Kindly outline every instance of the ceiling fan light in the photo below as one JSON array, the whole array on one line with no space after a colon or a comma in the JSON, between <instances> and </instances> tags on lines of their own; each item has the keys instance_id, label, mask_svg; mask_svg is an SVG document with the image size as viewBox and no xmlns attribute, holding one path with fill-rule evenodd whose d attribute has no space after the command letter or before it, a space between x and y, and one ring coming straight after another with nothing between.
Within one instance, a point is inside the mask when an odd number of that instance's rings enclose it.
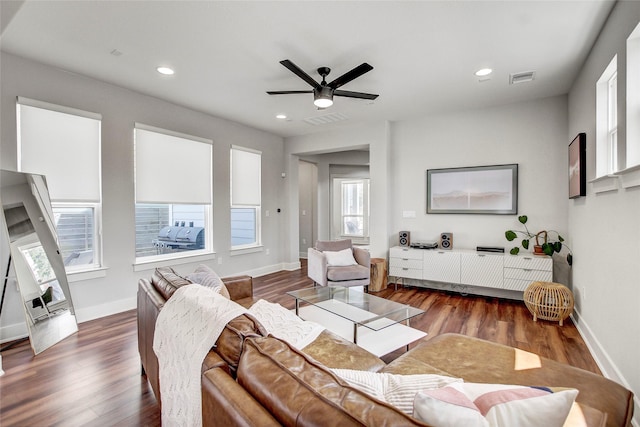
<instances>
[{"instance_id":1,"label":"ceiling fan light","mask_svg":"<svg viewBox=\"0 0 640 427\"><path fill-rule=\"evenodd\" d=\"M333 101L332 99L324 98L319 98L319 97L314 100L314 105L319 108L327 108L333 105Z\"/></svg>"},{"instance_id":2,"label":"ceiling fan light","mask_svg":"<svg viewBox=\"0 0 640 427\"><path fill-rule=\"evenodd\" d=\"M333 105L333 92L331 88L327 87L323 87L319 90L314 90L314 105L319 108L327 108Z\"/></svg>"}]
</instances>

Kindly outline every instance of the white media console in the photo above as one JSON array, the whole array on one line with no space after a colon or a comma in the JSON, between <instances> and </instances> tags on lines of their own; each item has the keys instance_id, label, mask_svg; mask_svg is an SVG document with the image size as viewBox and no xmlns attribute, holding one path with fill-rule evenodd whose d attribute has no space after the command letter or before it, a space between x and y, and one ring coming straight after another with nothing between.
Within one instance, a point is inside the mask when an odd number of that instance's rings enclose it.
<instances>
[{"instance_id":1,"label":"white media console","mask_svg":"<svg viewBox=\"0 0 640 427\"><path fill-rule=\"evenodd\" d=\"M516 255L468 250L417 249L397 246L390 249L389 258L389 276L396 279L394 283L402 282L409 285L451 290L458 292L519 299L523 299L523 292L529 284L535 281L552 281L553 271L553 261L551 257L530 254Z\"/></svg>"}]
</instances>

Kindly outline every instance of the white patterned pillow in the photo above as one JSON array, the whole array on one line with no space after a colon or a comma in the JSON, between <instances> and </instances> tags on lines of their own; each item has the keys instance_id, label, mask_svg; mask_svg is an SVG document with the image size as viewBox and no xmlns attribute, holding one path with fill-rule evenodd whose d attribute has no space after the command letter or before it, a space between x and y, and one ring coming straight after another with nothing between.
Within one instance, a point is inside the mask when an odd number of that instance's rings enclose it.
<instances>
[{"instance_id":1,"label":"white patterned pillow","mask_svg":"<svg viewBox=\"0 0 640 427\"><path fill-rule=\"evenodd\" d=\"M431 374L421 374L405 375L365 371L345 369L331 369L336 375L347 382L351 386L395 407L409 415L413 415L413 410L414 398L418 392L425 389L438 388L450 384L463 381L457 378Z\"/></svg>"},{"instance_id":2,"label":"white patterned pillow","mask_svg":"<svg viewBox=\"0 0 640 427\"><path fill-rule=\"evenodd\" d=\"M456 426L507 427L516 426L539 427L561 427L567 418L578 393L575 389L559 389L513 385L465 383L457 383L433 390L422 390L415 396L413 416L435 427L452 427Z\"/></svg>"},{"instance_id":3,"label":"white patterned pillow","mask_svg":"<svg viewBox=\"0 0 640 427\"><path fill-rule=\"evenodd\" d=\"M352 248L348 248L340 251L324 251L323 253L326 257L328 266L345 266L358 265L354 258Z\"/></svg>"},{"instance_id":4,"label":"white patterned pillow","mask_svg":"<svg viewBox=\"0 0 640 427\"><path fill-rule=\"evenodd\" d=\"M228 299L231 299L228 291L222 280L214 270L204 264L200 264L193 273L188 274L186 278L193 283L201 285L212 289Z\"/></svg>"}]
</instances>

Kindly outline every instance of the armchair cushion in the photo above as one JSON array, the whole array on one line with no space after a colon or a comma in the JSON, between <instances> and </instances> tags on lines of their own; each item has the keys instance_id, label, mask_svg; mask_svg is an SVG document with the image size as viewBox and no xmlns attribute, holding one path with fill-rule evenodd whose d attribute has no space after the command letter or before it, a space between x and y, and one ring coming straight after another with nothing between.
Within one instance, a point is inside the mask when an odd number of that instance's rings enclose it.
<instances>
[{"instance_id":1,"label":"armchair cushion","mask_svg":"<svg viewBox=\"0 0 640 427\"><path fill-rule=\"evenodd\" d=\"M369 278L370 273L370 269L360 265L350 265L352 266L332 267L327 267L327 277L329 281L336 282L352 280L364 279Z\"/></svg>"}]
</instances>

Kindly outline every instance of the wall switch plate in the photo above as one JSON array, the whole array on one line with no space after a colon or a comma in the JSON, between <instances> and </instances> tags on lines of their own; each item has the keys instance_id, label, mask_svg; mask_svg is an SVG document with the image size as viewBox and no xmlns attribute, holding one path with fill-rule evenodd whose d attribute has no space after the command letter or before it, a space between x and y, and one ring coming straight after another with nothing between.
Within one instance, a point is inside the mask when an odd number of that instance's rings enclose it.
<instances>
[{"instance_id":1,"label":"wall switch plate","mask_svg":"<svg viewBox=\"0 0 640 427\"><path fill-rule=\"evenodd\" d=\"M218 259L218 265L221 265L222 263L222 259L220 256Z\"/></svg>"},{"instance_id":2,"label":"wall switch plate","mask_svg":"<svg viewBox=\"0 0 640 427\"><path fill-rule=\"evenodd\" d=\"M265 250L265 254L268 255L270 254L270 250L268 248Z\"/></svg>"},{"instance_id":3,"label":"wall switch plate","mask_svg":"<svg viewBox=\"0 0 640 427\"><path fill-rule=\"evenodd\" d=\"M265 211L265 216L268 217L270 216L270 211L268 210Z\"/></svg>"},{"instance_id":4,"label":"wall switch plate","mask_svg":"<svg viewBox=\"0 0 640 427\"><path fill-rule=\"evenodd\" d=\"M403 218L415 218L416 216L416 212L414 211L403 211Z\"/></svg>"}]
</instances>

